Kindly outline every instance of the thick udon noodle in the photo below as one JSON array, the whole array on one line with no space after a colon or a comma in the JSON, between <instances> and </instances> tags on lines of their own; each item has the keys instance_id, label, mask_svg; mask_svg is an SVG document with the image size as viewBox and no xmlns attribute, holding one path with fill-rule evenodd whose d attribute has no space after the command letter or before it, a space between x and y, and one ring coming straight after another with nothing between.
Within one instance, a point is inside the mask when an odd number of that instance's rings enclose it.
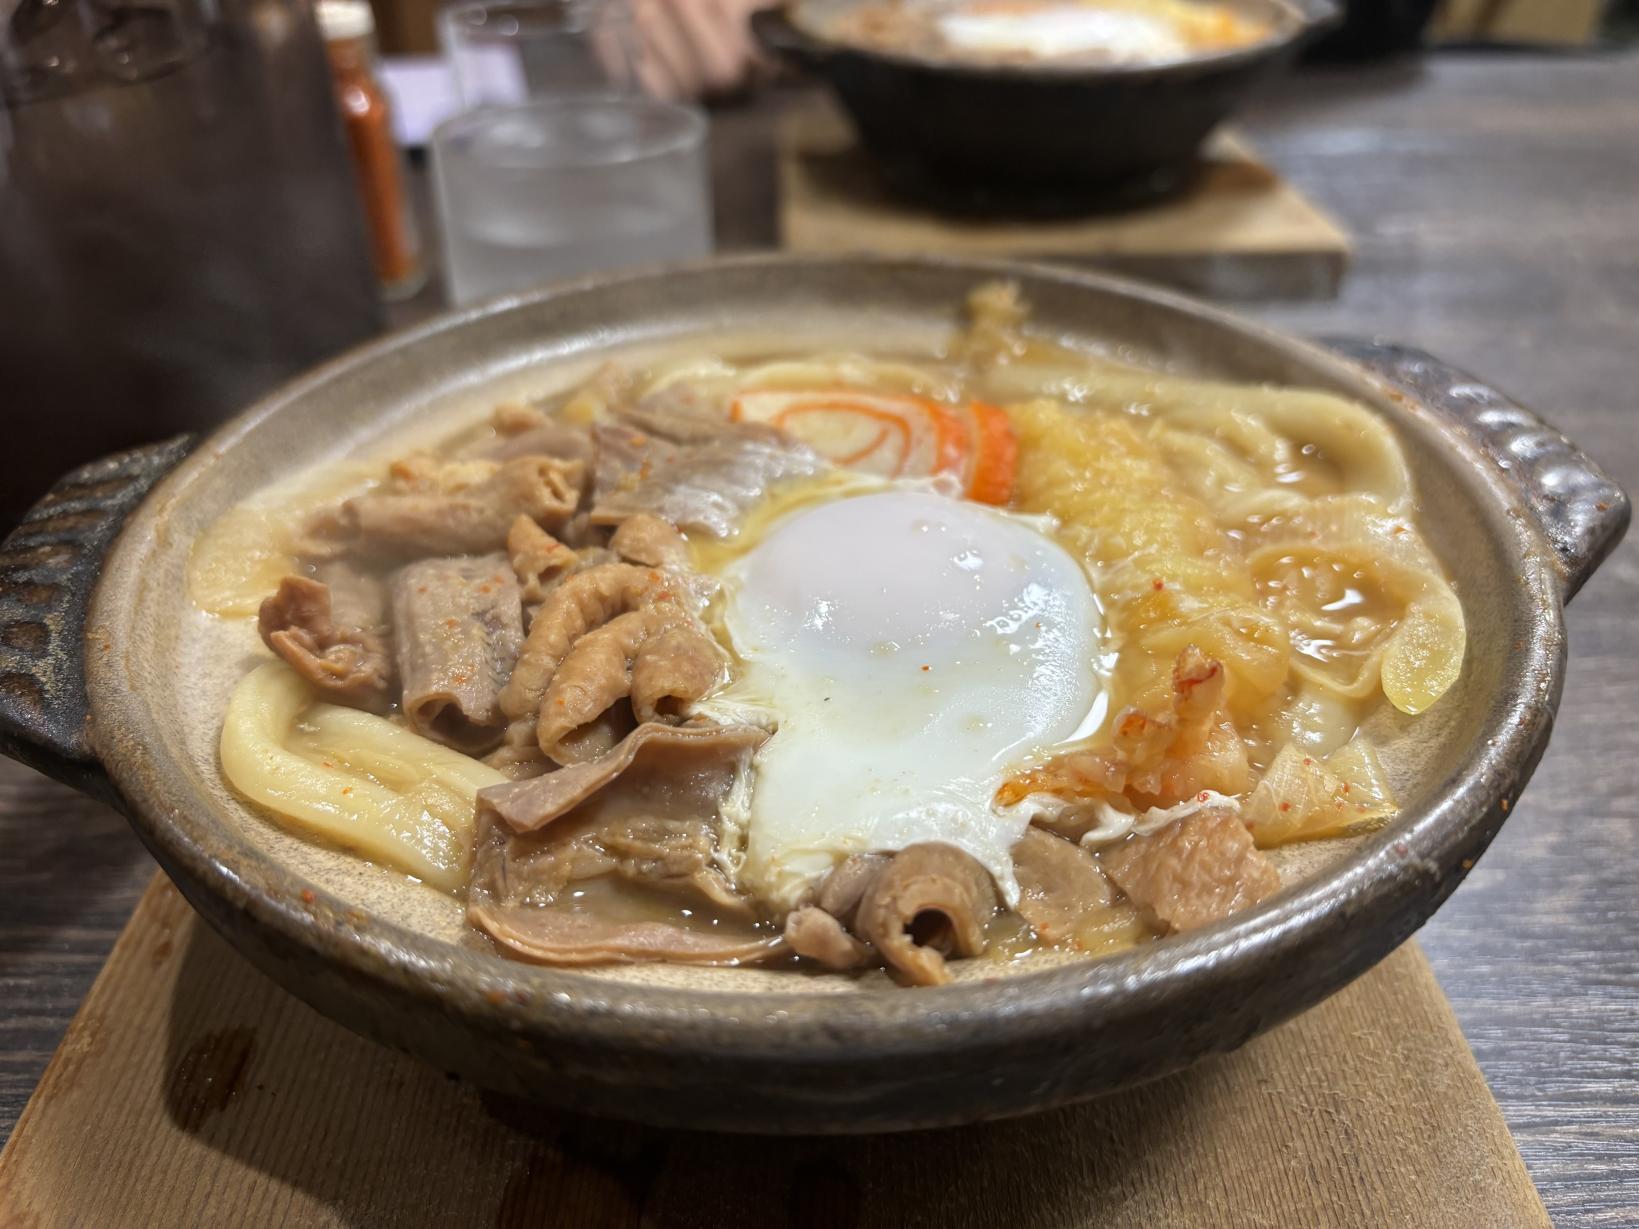
<instances>
[{"instance_id":1,"label":"thick udon noodle","mask_svg":"<svg viewBox=\"0 0 1639 1229\"><path fill-rule=\"evenodd\" d=\"M1228 671L1226 705L1246 766L1213 788L1238 795L1260 846L1335 835L1383 820L1396 806L1361 721L1385 701L1408 715L1427 710L1457 679L1466 642L1462 606L1413 522L1413 487L1400 445L1386 424L1363 406L1320 392L1205 381L1139 370L1024 335L1017 305L1001 293L980 305L976 323L945 356L795 355L744 364L709 355L665 363L633 376L639 396L683 382L727 398L749 389L849 386L957 402L977 397L1006 409L1020 446L1013 508L1053 518L1059 542L1086 563L1107 620L1109 719L1088 746L1109 745L1123 710L1164 707L1181 648L1195 644ZM477 760L418 736L398 721L319 702L289 667L268 663L247 674L234 695L220 742L224 772L240 794L341 846L451 892L459 891L472 856L474 794L502 776ZM196 547L189 583L196 603L221 617L249 616L290 561L299 525L314 506L382 479L353 462L317 476L301 498L237 509ZM1074 806L1075 787L1049 763L1025 771L1000 803ZM570 419L597 417L603 393L591 387L567 399Z\"/></svg>"}]
</instances>

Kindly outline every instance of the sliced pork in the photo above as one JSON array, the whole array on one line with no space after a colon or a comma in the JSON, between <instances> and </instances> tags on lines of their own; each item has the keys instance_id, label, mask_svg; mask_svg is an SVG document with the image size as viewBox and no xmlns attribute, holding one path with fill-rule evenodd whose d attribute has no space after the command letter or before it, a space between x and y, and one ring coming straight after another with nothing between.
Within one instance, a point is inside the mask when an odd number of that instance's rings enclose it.
<instances>
[{"instance_id":1,"label":"sliced pork","mask_svg":"<svg viewBox=\"0 0 1639 1229\"><path fill-rule=\"evenodd\" d=\"M783 938L749 927L728 927L694 930L658 921L618 921L596 914L549 910L494 909L481 905L469 907L469 920L512 954L549 965L576 966L621 963L664 962L722 966L754 963L774 957L784 950Z\"/></svg>"},{"instance_id":2,"label":"sliced pork","mask_svg":"<svg viewBox=\"0 0 1639 1229\"><path fill-rule=\"evenodd\" d=\"M479 841L469 893L469 919L512 951L538 961L573 964L613 960L669 959L705 963L738 963L783 950L781 936L757 925L751 904L735 891L721 867L718 844L720 807L767 732L748 726L677 727L642 725L606 756L530 780L489 787L478 794ZM698 930L677 922L576 914L570 888L595 880L615 880L647 892L682 898L703 921Z\"/></svg>"},{"instance_id":3,"label":"sliced pork","mask_svg":"<svg viewBox=\"0 0 1639 1229\"><path fill-rule=\"evenodd\" d=\"M500 692L511 675L524 639L519 585L505 555L429 559L405 566L393 577L392 596L403 711L420 734L475 756L496 747L508 722L499 705Z\"/></svg>"},{"instance_id":4,"label":"sliced pork","mask_svg":"<svg viewBox=\"0 0 1639 1229\"><path fill-rule=\"evenodd\" d=\"M590 462L593 450L590 429L548 414L538 408L518 403L509 403L498 407L492 416L493 437L464 450L464 455L472 458L501 461L532 455L553 457L562 460Z\"/></svg>"},{"instance_id":5,"label":"sliced pork","mask_svg":"<svg viewBox=\"0 0 1639 1229\"><path fill-rule=\"evenodd\" d=\"M591 520L594 525L617 525L640 514L651 514L688 533L699 532L726 538L747 510L765 497L770 488L781 481L817 474L828 466L813 450L771 427L731 422L714 416L635 410L594 428L596 451L592 488Z\"/></svg>"},{"instance_id":6,"label":"sliced pork","mask_svg":"<svg viewBox=\"0 0 1639 1229\"><path fill-rule=\"evenodd\" d=\"M344 502L339 509L320 518L311 528L319 550L411 557L485 554L506 549L508 532L518 516L526 516L550 531L567 523L579 503L585 469L582 461L523 455L500 463L474 460L449 462L429 468L412 460L399 464L389 486Z\"/></svg>"},{"instance_id":7,"label":"sliced pork","mask_svg":"<svg viewBox=\"0 0 1639 1229\"><path fill-rule=\"evenodd\" d=\"M1055 944L1073 941L1083 924L1106 909L1114 895L1099 862L1082 846L1032 825L1012 848L1014 869L1021 893L1016 910L1044 942Z\"/></svg>"},{"instance_id":8,"label":"sliced pork","mask_svg":"<svg viewBox=\"0 0 1639 1229\"><path fill-rule=\"evenodd\" d=\"M858 967L869 961L870 949L851 934L836 917L817 906L804 906L792 911L787 917L783 929L785 941L796 955L811 959L831 969L840 970Z\"/></svg>"},{"instance_id":9,"label":"sliced pork","mask_svg":"<svg viewBox=\"0 0 1639 1229\"><path fill-rule=\"evenodd\" d=\"M294 575L283 578L276 593L261 604L257 626L264 643L330 701L375 712L384 712L396 698L386 610L386 589L380 582L347 569L345 565L327 564L319 572L330 581Z\"/></svg>"}]
</instances>

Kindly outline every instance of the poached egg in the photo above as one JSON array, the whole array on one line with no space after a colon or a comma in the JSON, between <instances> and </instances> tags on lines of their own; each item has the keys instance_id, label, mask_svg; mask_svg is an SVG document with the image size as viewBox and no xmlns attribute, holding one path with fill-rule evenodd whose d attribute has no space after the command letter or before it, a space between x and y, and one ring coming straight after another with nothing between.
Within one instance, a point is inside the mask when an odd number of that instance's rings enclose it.
<instances>
[{"instance_id":1,"label":"poached egg","mask_svg":"<svg viewBox=\"0 0 1639 1229\"><path fill-rule=\"evenodd\" d=\"M1175 27L1162 18L1139 12L1100 8L1082 3L1009 4L972 5L939 16L939 34L954 48L965 51L1024 57L1044 61L1100 54L1118 62L1162 62L1187 57L1190 47Z\"/></svg>"},{"instance_id":2,"label":"poached egg","mask_svg":"<svg viewBox=\"0 0 1639 1229\"><path fill-rule=\"evenodd\" d=\"M1028 813L1004 813L991 805L997 789L1024 761L1095 729L1102 716L1096 663L1102 616L1083 567L1031 519L921 490L890 488L805 506L773 522L753 547L724 566L722 624L740 664L735 680L716 701L731 708L758 710L775 732L756 757L733 824L742 828L739 879L770 904L790 909L848 853L893 850L939 840L963 849L990 870L1008 903L1018 899L1010 851L1028 823Z\"/></svg>"}]
</instances>

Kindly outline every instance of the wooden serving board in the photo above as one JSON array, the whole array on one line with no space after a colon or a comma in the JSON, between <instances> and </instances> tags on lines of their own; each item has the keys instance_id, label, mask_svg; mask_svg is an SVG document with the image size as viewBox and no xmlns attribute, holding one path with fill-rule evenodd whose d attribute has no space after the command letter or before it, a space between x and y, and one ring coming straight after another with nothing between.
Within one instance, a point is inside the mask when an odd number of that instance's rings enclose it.
<instances>
[{"instance_id":1,"label":"wooden serving board","mask_svg":"<svg viewBox=\"0 0 1639 1229\"><path fill-rule=\"evenodd\" d=\"M1348 262L1351 243L1340 225L1257 157L1242 138L1222 132L1210 142L1197 182L1174 198L1131 211L1065 219L1005 220L951 216L897 196L885 187L844 120L828 105L815 104L786 115L778 136L781 235L785 247L801 251L1024 257L1084 262L1222 298L1310 298L1335 296Z\"/></svg>"},{"instance_id":2,"label":"wooden serving board","mask_svg":"<svg viewBox=\"0 0 1639 1229\"><path fill-rule=\"evenodd\" d=\"M956 1130L848 1139L777 1139L669 1132L567 1116L491 1096L341 1029L272 985L208 930L165 879L155 878L0 1155L0 1225L22 1229L219 1226L625 1226L853 1229L857 1226L1018 1227L1371 1226L1498 1229L1549 1224L1515 1147L1422 954L1410 943L1351 988L1230 1056L1116 1097L1032 1118Z\"/></svg>"}]
</instances>

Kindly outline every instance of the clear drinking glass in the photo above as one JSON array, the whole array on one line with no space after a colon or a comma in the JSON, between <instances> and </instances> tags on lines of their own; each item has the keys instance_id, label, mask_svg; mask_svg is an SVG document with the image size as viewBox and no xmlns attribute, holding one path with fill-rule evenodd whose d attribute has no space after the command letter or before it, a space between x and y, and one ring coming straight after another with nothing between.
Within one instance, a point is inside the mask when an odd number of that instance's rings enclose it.
<instances>
[{"instance_id":1,"label":"clear drinking glass","mask_svg":"<svg viewBox=\"0 0 1639 1229\"><path fill-rule=\"evenodd\" d=\"M710 254L712 243L704 116L698 109L635 96L602 96L543 100L514 107L486 108L451 119L435 130L431 147L440 208L448 294L457 305L496 293L590 272L698 258Z\"/></svg>"},{"instance_id":2,"label":"clear drinking glass","mask_svg":"<svg viewBox=\"0 0 1639 1229\"><path fill-rule=\"evenodd\" d=\"M475 0L446 8L439 16L440 38L463 109L522 103L533 99L568 94L636 92L637 43L630 0Z\"/></svg>"}]
</instances>

